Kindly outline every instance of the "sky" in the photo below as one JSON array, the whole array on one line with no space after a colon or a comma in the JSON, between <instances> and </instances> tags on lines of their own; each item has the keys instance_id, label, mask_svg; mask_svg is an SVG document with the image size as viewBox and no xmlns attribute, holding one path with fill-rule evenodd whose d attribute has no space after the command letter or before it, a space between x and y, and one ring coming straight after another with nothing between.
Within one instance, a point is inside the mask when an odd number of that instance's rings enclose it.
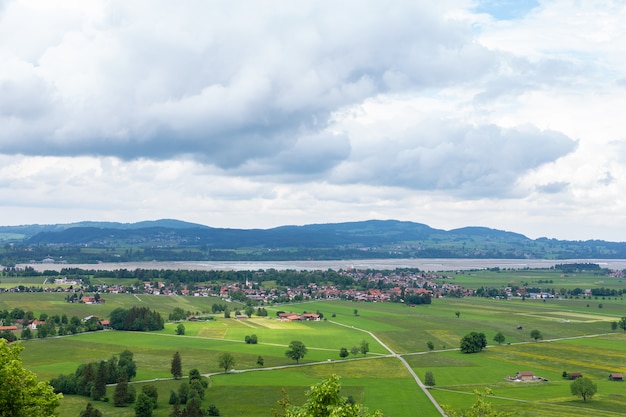
<instances>
[{"instance_id":1,"label":"sky","mask_svg":"<svg viewBox=\"0 0 626 417\"><path fill-rule=\"evenodd\" d=\"M379 219L412 221L447 230L468 226L482 226L524 234L531 238L626 240L626 3L622 0L395 0L387 3L376 0L240 0L136 1L97 0L0 0L0 225L69 223L83 220L129 222L170 218L212 226L244 229Z\"/></svg>"}]
</instances>

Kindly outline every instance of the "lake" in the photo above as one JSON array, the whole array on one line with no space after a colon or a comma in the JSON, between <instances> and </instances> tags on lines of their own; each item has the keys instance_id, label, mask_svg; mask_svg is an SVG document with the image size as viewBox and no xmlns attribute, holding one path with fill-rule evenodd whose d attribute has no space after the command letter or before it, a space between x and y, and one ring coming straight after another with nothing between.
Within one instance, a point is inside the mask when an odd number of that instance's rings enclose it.
<instances>
[{"instance_id":1,"label":"lake","mask_svg":"<svg viewBox=\"0 0 626 417\"><path fill-rule=\"evenodd\" d=\"M129 269L175 269L198 270L266 270L270 269L283 270L334 270L354 268L359 269L374 269L378 270L402 268L418 268L424 271L446 271L480 269L499 267L500 269L549 268L557 264L570 263L595 263L604 268L615 270L621 270L626 269L626 259L580 259L558 260L526 259L460 259L438 258L424 258L420 259L379 259L357 260L315 261L260 261L248 262L238 261L234 262L222 261L143 262L115 263L83 264L19 264L18 267L31 266L37 271L52 270L59 271L63 268L74 267L84 269L106 270Z\"/></svg>"}]
</instances>

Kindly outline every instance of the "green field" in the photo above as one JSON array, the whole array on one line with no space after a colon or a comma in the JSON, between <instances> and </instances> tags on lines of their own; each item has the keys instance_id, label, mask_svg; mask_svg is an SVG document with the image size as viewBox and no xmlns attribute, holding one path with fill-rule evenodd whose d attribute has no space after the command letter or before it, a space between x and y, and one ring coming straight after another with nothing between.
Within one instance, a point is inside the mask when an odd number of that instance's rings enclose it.
<instances>
[{"instance_id":1,"label":"green field","mask_svg":"<svg viewBox=\"0 0 626 417\"><path fill-rule=\"evenodd\" d=\"M170 380L169 367L173 352L180 351L185 375L193 367L210 376L212 384L202 405L217 404L222 416L270 416L284 388L294 402L303 402L306 388L335 373L341 377L342 392L372 409L381 409L386 416L403 417L439 415L402 363L374 339L373 334L396 353L401 354L421 379L428 370L433 373L437 384L430 390L438 402L458 408L469 407L474 401L473 390L488 387L493 390L492 404L520 416L626 415L626 384L608 381L608 373L626 371L626 333L611 331L610 323L626 315L626 302L620 298L548 300L470 298L435 298L432 303L411 308L401 304L324 301L268 307L269 316L240 320L217 317L213 321L185 322L185 336L175 336L176 323L168 323L163 331L148 333L105 331L72 336L22 342L25 347L22 357L26 367L46 379L74 371L80 363L107 359L125 349L131 350L138 365L136 384L151 383L159 388L159 404L154 416L168 416L172 408L167 404L169 393L182 382ZM24 308L39 313L76 315L83 317L94 314L105 318L113 308L144 304L166 316L176 307L195 312L208 311L217 300L205 297L105 295L105 305L65 304L63 293L0 293L0 309ZM455 277L454 281L470 287L474 276L476 286L500 286L512 281L531 283L547 276L533 271L469 272ZM587 403L571 395L568 380L562 378L562 372L581 372L598 384L598 393ZM485 332L490 347L477 354L462 354L457 349L461 338L470 331ZM277 310L299 312L320 310L327 320L316 322L281 322L274 317ZM85 406L88 398L69 396L62 400L59 416L77 416ZM291 340L302 340L309 350L298 366L283 354ZM520 383L506 381L504 377L527 370L545 378L548 382ZM367 355L350 355L346 361L339 358L339 348L358 346L363 339L369 343L370 351ZM133 408L114 408L112 403L94 402L105 416L134 416ZM235 358L235 372L223 375L216 358L222 352L230 352ZM609 286L596 276L580 276L567 284L577 287ZM536 342L530 336L531 329L540 329L544 339ZM492 337L501 331L507 339L502 345L495 344ZM257 334L259 344L244 344L244 337ZM550 287L564 286L553 272ZM263 369L256 364L258 355L264 358ZM611 286L621 289L622 282L612 281ZM429 351L427 341L434 343L434 351Z\"/></svg>"}]
</instances>

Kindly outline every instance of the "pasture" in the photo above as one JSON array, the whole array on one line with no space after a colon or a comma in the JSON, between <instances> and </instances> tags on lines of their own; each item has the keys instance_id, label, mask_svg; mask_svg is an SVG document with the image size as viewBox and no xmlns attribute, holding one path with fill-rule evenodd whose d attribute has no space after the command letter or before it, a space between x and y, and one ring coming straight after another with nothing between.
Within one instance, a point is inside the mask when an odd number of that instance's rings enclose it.
<instances>
[{"instance_id":1,"label":"pasture","mask_svg":"<svg viewBox=\"0 0 626 417\"><path fill-rule=\"evenodd\" d=\"M402 363L372 336L377 337L395 353L401 354L421 379L428 370L434 374L436 384L430 391L439 403L459 408L469 407L474 401L473 390L490 387L495 395L490 401L500 409L512 412L517 416L569 416L575 414L600 416L626 416L626 384L608 380L608 374L614 372L626 373L626 336L622 330L611 331L611 323L626 315L626 302L620 298L557 300L462 298L438 298L430 304L413 307L390 303L358 303L335 300L266 307L270 316L239 320L216 316L213 321L183 322L186 335L175 335L176 323L168 323L163 331L146 333L106 331L22 342L25 347L22 357L26 367L46 379L74 371L80 363L107 359L125 349L131 350L138 365L135 385L150 383L159 389L159 405L153 416L168 416L172 408L167 403L171 390L176 390L181 381L170 380L170 362L174 352L181 352L185 376L192 367L211 376L211 385L203 402L204 407L215 403L223 416L271 416L283 389L296 404L304 401L304 390L335 372L341 377L343 394L394 417L439 416ZM27 308L39 313L105 317L114 307L147 306L167 316L176 306L194 312L210 311L211 304L224 301L205 297L105 295L105 305L67 304L62 293L1 293L0 309ZM570 394L569 380L562 378L563 371L583 373L598 385L598 394L586 403ZM513 280L543 280L547 276L531 272L476 272L479 285L504 285ZM458 351L459 340L470 331L484 332L489 346L479 354L463 354ZM321 310L326 320L318 322L282 322L276 319L277 310L298 312ZM59 416L77 416L87 403L88 398L69 396L62 400ZM309 351L298 366L284 355L291 340L301 340ZM114 408L112 402L93 402L107 416L134 416L133 408ZM368 355L351 355L344 361L339 356L339 348L357 346L364 340L370 345ZM504 380L519 371L531 371L549 381L521 383ZM222 352L230 352L235 358L235 372L223 374L216 357ZM594 285L609 286L596 276L576 277L575 287L590 288ZM470 287L473 272L454 279ZM259 344L254 345L243 343L246 335L257 334ZM505 335L505 343L498 345L492 340L498 331ZM536 341L529 336L532 329L540 330L544 338ZM265 360L262 368L256 363L259 355ZM558 288L565 283L554 282L548 286ZM609 284L620 288L621 282L615 280ZM426 347L429 341L434 344L433 352ZM113 387L109 387L108 397L112 398Z\"/></svg>"}]
</instances>

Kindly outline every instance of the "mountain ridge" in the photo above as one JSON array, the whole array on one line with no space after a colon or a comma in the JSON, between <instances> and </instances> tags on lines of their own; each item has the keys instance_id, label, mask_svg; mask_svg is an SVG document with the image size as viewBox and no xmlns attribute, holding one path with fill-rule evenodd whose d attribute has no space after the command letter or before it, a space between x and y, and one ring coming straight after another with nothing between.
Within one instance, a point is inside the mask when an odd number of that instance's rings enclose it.
<instances>
[{"instance_id":1,"label":"mountain ridge","mask_svg":"<svg viewBox=\"0 0 626 417\"><path fill-rule=\"evenodd\" d=\"M582 241L566 241L545 238L531 239L519 233L477 226L470 226L448 230L433 228L423 223L395 220L371 220L337 223L322 223L298 226L288 225L265 229L248 229L218 228L171 219L162 219L133 223L87 222L47 225L0 226L0 242L4 243L4 253L0 252L0 259L9 259L8 264L23 262L27 259L40 259L48 254L57 253L64 258L92 262L107 260L262 260L391 258L434 257L455 258L526 258L545 259L626 258L626 243L596 240Z\"/></svg>"}]
</instances>

